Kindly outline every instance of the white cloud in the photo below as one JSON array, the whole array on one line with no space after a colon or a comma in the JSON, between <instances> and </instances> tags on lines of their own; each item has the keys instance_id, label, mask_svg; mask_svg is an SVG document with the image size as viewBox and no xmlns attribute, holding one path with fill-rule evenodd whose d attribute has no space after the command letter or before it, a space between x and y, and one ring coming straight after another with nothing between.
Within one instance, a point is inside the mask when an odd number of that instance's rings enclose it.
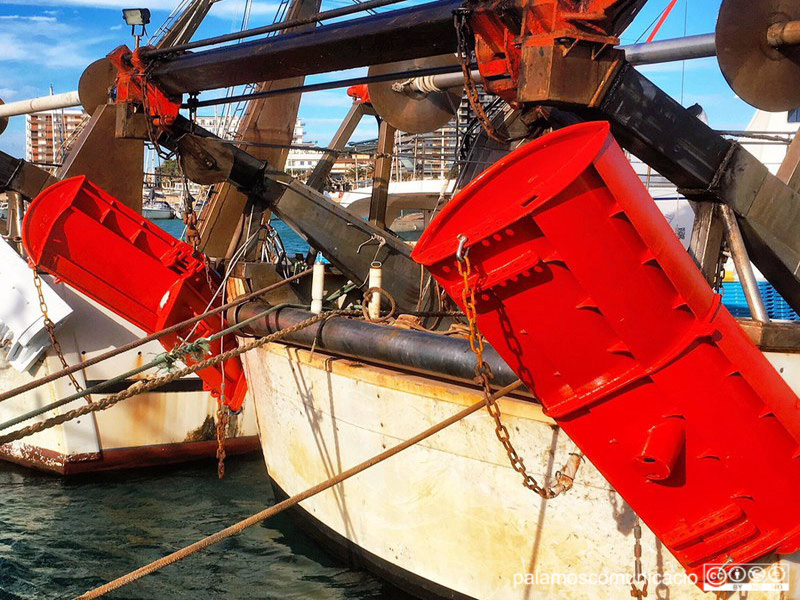
<instances>
[{"instance_id":1,"label":"white cloud","mask_svg":"<svg viewBox=\"0 0 800 600\"><path fill-rule=\"evenodd\" d=\"M26 4L30 6L85 7L104 9L117 9L128 8L132 5L131 0L30 0ZM244 0L221 0L213 5L209 14L217 17L226 18L237 16L241 17L244 5ZM251 9L251 16L274 15L279 5L277 2L253 1ZM180 0L148 0L142 4L152 11L165 11L170 12L180 4ZM19 4L21 0L0 0L0 5L7 4Z\"/></svg>"},{"instance_id":2,"label":"white cloud","mask_svg":"<svg viewBox=\"0 0 800 600\"><path fill-rule=\"evenodd\" d=\"M4 80L5 86L0 88L0 99L6 102L37 96L45 92L41 89L23 82L19 80L18 76L8 73L4 73Z\"/></svg>"},{"instance_id":3,"label":"white cloud","mask_svg":"<svg viewBox=\"0 0 800 600\"><path fill-rule=\"evenodd\" d=\"M5 15L0 18L0 22L13 23L13 25L0 28L0 63L34 63L48 68L77 67L86 66L96 58L89 50L91 45L107 41L106 37L88 37L80 29L62 22L51 16L35 16Z\"/></svg>"},{"instance_id":4,"label":"white cloud","mask_svg":"<svg viewBox=\"0 0 800 600\"><path fill-rule=\"evenodd\" d=\"M130 0L29 0L26 4L30 6L57 6L61 8L71 6L79 6L109 9L115 9L128 8L131 4ZM170 11L179 4L179 0L148 0L147 7L151 10L162 10ZM0 0L0 4L19 4L21 0Z\"/></svg>"},{"instance_id":5,"label":"white cloud","mask_svg":"<svg viewBox=\"0 0 800 600\"><path fill-rule=\"evenodd\" d=\"M0 15L0 20L8 20L6 21L17 20L35 22L47 22L49 23L58 21L55 17L51 16L38 16L16 15Z\"/></svg>"}]
</instances>

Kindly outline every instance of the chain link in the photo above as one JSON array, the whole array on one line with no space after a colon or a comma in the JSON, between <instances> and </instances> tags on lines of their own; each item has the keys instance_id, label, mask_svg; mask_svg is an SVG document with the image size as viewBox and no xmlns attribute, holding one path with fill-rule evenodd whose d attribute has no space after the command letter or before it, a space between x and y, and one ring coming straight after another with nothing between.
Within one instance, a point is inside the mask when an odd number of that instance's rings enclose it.
<instances>
[{"instance_id":1,"label":"chain link","mask_svg":"<svg viewBox=\"0 0 800 600\"><path fill-rule=\"evenodd\" d=\"M221 363L220 368L222 380L222 389L217 401L215 432L217 445L216 454L218 478L223 479L225 475L225 463L226 453L224 444L230 419L230 412L225 405L225 364ZM182 156L178 152L178 160L183 188L183 221L186 227L186 240L196 252L200 252L200 235L197 228L198 222L198 216L194 208L194 199L191 194L188 185L188 179L184 170ZM205 273L209 289L213 291L215 287L211 278L211 270L208 264ZM224 292L222 301L224 305Z\"/></svg>"},{"instance_id":2,"label":"chain link","mask_svg":"<svg viewBox=\"0 0 800 600\"><path fill-rule=\"evenodd\" d=\"M220 395L218 399L218 404L216 416L216 433L217 447L216 456L218 463L218 478L221 479L225 477L225 463L226 453L224 445L228 426L230 421L230 412L224 404L224 395Z\"/></svg>"},{"instance_id":3,"label":"chain link","mask_svg":"<svg viewBox=\"0 0 800 600\"><path fill-rule=\"evenodd\" d=\"M463 280L462 301L469 328L469 340L471 349L476 357L476 382L481 385L485 396L487 410L495 422L495 434L505 450L512 468L522 476L524 486L545 499L552 499L559 494L552 489L540 486L536 479L528 472L523 459L518 453L511 442L509 430L502 422L501 413L496 401L492 397L490 383L492 376L491 367L483 360L483 353L485 349L483 338L477 328L477 314L475 298L475 292L470 283L469 279L472 271L469 257L465 253L457 258L458 271Z\"/></svg>"},{"instance_id":4,"label":"chain link","mask_svg":"<svg viewBox=\"0 0 800 600\"><path fill-rule=\"evenodd\" d=\"M181 177L183 189L183 222L186 227L186 241L194 250L199 251L200 243L200 235L197 228L198 224L198 216L194 208L194 199L189 191L188 180L183 167L182 156L178 153L178 165Z\"/></svg>"},{"instance_id":5,"label":"chain link","mask_svg":"<svg viewBox=\"0 0 800 600\"><path fill-rule=\"evenodd\" d=\"M225 404L225 363L224 361L219 364L221 379L220 395L217 399L216 426L215 430L217 445L216 455L217 463L218 479L223 479L225 474L225 463L226 453L224 445L228 425L230 418L230 412ZM225 304L225 287L227 283L227 278L222 283L222 304ZM206 276L209 280L209 286L211 286L210 275L210 267L206 267ZM219 340L221 350L224 345L224 338ZM224 328L224 313L220 316Z\"/></svg>"},{"instance_id":6,"label":"chain link","mask_svg":"<svg viewBox=\"0 0 800 600\"><path fill-rule=\"evenodd\" d=\"M468 23L469 9L457 9L454 13L454 22L457 38L457 57L463 73L466 96L475 115L489 138L501 144L507 144L514 141L518 141L526 137L513 138L502 135L496 128L487 114L480 99L480 95L474 82L472 81L470 63L471 51L468 44L471 34Z\"/></svg>"},{"instance_id":7,"label":"chain link","mask_svg":"<svg viewBox=\"0 0 800 600\"><path fill-rule=\"evenodd\" d=\"M633 528L634 536L634 575L630 580L631 589L630 593L631 597L641 600L648 595L648 582L647 578L643 576L643 570L641 558L642 556L642 544L641 546L642 531L640 519L637 517ZM643 587L639 588L638 586L643 581Z\"/></svg>"},{"instance_id":8,"label":"chain link","mask_svg":"<svg viewBox=\"0 0 800 600\"><path fill-rule=\"evenodd\" d=\"M63 369L69 369L70 367L65 358L59 342L55 334L55 325L49 317L48 309L44 295L42 285L42 281L36 268L34 266L33 273L34 283L37 291L40 309L44 320L44 326L48 334L52 347L60 361ZM82 392L83 388L71 372L66 373L76 392ZM87 395L85 397L88 403L92 403L91 396Z\"/></svg>"}]
</instances>

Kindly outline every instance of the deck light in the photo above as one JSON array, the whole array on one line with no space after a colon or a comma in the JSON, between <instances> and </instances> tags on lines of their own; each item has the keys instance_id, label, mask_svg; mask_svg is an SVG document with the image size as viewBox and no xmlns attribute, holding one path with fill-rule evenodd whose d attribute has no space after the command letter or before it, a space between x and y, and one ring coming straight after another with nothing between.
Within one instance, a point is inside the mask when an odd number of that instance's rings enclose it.
<instances>
[{"instance_id":1,"label":"deck light","mask_svg":"<svg viewBox=\"0 0 800 600\"><path fill-rule=\"evenodd\" d=\"M126 23L132 27L137 25L144 26L150 23L150 18L151 14L149 9L145 8L132 8L128 9L122 9L124 19Z\"/></svg>"},{"instance_id":2,"label":"deck light","mask_svg":"<svg viewBox=\"0 0 800 600\"><path fill-rule=\"evenodd\" d=\"M140 44L141 37L146 35L146 25L150 23L150 18L151 14L149 9L145 8L133 8L129 9L122 9L124 21L131 26L131 33L135 39L135 48L138 49ZM141 27L141 31L137 34L136 30L137 25Z\"/></svg>"}]
</instances>

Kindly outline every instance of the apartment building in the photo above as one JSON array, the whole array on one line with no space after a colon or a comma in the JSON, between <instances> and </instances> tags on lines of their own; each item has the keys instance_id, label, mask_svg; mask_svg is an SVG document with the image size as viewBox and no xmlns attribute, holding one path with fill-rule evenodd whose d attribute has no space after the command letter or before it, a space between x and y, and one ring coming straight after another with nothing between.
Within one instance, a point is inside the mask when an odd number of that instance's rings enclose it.
<instances>
[{"instance_id":1,"label":"apartment building","mask_svg":"<svg viewBox=\"0 0 800 600\"><path fill-rule=\"evenodd\" d=\"M65 156L69 146L75 138L84 120L88 116L81 110L65 109L59 110L33 113L26 116L26 160L52 169L54 165L59 165Z\"/></svg>"}]
</instances>

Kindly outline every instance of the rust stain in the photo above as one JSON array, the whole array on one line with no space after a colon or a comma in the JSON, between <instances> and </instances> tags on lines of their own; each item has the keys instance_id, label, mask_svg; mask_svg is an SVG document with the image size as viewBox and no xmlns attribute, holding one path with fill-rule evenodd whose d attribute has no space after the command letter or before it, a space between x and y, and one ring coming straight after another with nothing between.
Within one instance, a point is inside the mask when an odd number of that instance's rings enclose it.
<instances>
[{"instance_id":1,"label":"rust stain","mask_svg":"<svg viewBox=\"0 0 800 600\"><path fill-rule=\"evenodd\" d=\"M207 415L202 425L198 428L192 431L190 431L184 440L184 442L193 442L214 440L216 436L216 430L215 421L212 415Z\"/></svg>"}]
</instances>

